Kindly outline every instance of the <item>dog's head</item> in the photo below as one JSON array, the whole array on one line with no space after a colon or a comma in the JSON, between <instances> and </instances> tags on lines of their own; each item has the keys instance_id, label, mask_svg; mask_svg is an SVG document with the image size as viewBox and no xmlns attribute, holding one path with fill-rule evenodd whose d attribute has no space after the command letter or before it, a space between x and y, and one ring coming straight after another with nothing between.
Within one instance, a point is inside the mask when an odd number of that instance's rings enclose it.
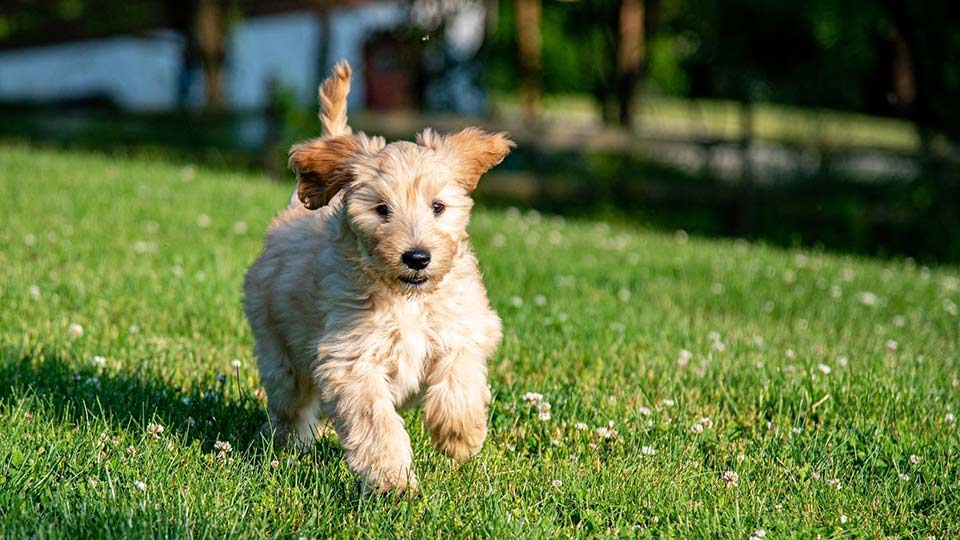
<instances>
[{"instance_id":1,"label":"dog's head","mask_svg":"<svg viewBox=\"0 0 960 540\"><path fill-rule=\"evenodd\" d=\"M461 241L467 237L466 228L473 202L470 196L482 174L501 162L514 145L503 133L489 134L475 128L468 128L446 137L427 129L418 136L416 143L404 142L385 143L382 138L370 138L362 134L317 139L294 146L290 154L290 165L298 174L298 196L307 208L315 209L327 204L336 193L342 192L345 212L349 226L359 240L362 263L366 271L392 288L405 292L430 291L451 268Z\"/></svg>"}]
</instances>

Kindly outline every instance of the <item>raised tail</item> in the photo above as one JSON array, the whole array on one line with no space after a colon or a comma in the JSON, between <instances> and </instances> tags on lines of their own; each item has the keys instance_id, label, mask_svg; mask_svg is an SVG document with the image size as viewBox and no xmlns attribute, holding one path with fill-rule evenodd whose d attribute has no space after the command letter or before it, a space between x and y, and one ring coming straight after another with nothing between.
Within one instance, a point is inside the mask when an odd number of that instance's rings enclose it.
<instances>
[{"instance_id":1,"label":"raised tail","mask_svg":"<svg viewBox=\"0 0 960 540\"><path fill-rule=\"evenodd\" d=\"M347 99L350 89L351 68L345 59L341 59L334 67L332 73L320 86L318 90L320 105L320 111L319 115L322 125L322 137L332 137L344 135L350 135L352 131L348 124L347 109Z\"/></svg>"}]
</instances>

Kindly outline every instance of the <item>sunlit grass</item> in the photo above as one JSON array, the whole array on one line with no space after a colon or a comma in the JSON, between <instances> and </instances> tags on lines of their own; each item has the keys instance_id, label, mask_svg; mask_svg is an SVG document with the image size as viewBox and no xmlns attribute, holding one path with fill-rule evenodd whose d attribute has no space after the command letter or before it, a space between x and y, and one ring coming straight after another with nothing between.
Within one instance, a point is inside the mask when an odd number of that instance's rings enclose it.
<instances>
[{"instance_id":1,"label":"sunlit grass","mask_svg":"<svg viewBox=\"0 0 960 540\"><path fill-rule=\"evenodd\" d=\"M423 494L412 502L362 498L334 440L323 440L305 455L276 450L255 435L266 415L240 303L242 275L261 247L261 232L289 195L291 185L149 160L130 160L0 146L0 528L7 537L445 537L546 538L594 535L684 538L747 538L763 528L768 538L952 538L960 534L957 499L960 489L960 281L955 267L925 269L905 261L876 261L812 252L785 251L742 242L716 241L522 212L477 209L471 229L492 302L504 320L505 341L489 367L494 399L488 442L480 455L459 468L433 451L417 410L406 413Z\"/></svg>"},{"instance_id":2,"label":"sunlit grass","mask_svg":"<svg viewBox=\"0 0 960 540\"><path fill-rule=\"evenodd\" d=\"M865 147L907 152L915 152L920 144L917 132L911 124L902 120L829 110L790 107L776 104L759 103L752 106L753 137L787 143L838 149L854 147ZM683 137L710 137L728 140L738 140L742 134L742 106L737 102L721 100L692 100L643 94L637 101L636 127L643 132L653 135ZM572 125L600 125L599 111L589 96L575 95L547 96L542 100L545 119ZM493 100L501 116L515 116L519 114L519 101L513 96L498 96Z\"/></svg>"}]
</instances>

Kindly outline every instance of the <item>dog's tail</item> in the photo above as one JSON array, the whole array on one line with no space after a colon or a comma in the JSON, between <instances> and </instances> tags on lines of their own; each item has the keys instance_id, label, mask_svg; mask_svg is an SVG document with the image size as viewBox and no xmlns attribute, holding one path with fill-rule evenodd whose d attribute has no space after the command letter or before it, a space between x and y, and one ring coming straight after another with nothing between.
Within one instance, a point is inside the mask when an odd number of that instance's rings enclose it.
<instances>
[{"instance_id":1,"label":"dog's tail","mask_svg":"<svg viewBox=\"0 0 960 540\"><path fill-rule=\"evenodd\" d=\"M351 68L345 59L341 59L334 67L331 75L320 85L318 92L320 107L319 115L322 125L322 137L328 137L350 135L352 131L348 124L347 109L347 99L350 89Z\"/></svg>"}]
</instances>

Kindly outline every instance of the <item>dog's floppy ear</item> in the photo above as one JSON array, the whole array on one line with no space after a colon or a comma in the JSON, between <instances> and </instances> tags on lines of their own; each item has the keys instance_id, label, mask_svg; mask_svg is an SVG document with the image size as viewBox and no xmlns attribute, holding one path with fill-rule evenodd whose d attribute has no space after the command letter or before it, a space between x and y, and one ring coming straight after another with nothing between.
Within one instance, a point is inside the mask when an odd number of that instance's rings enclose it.
<instances>
[{"instance_id":1,"label":"dog's floppy ear","mask_svg":"<svg viewBox=\"0 0 960 540\"><path fill-rule=\"evenodd\" d=\"M443 137L428 129L417 136L418 144L431 148L448 152L458 160L458 166L460 174L458 181L467 191L473 191L477 186L480 176L501 162L516 144L508 138L507 132L490 134L474 127L468 127L456 133Z\"/></svg>"},{"instance_id":2,"label":"dog's floppy ear","mask_svg":"<svg viewBox=\"0 0 960 540\"><path fill-rule=\"evenodd\" d=\"M289 166L297 175L298 185L297 189L298 197L305 207L312 210L326 205L335 194L350 183L354 176L353 166L356 159L378 146L383 147L382 139L376 138L372 139L362 136L343 136L313 139L290 147Z\"/></svg>"}]
</instances>

